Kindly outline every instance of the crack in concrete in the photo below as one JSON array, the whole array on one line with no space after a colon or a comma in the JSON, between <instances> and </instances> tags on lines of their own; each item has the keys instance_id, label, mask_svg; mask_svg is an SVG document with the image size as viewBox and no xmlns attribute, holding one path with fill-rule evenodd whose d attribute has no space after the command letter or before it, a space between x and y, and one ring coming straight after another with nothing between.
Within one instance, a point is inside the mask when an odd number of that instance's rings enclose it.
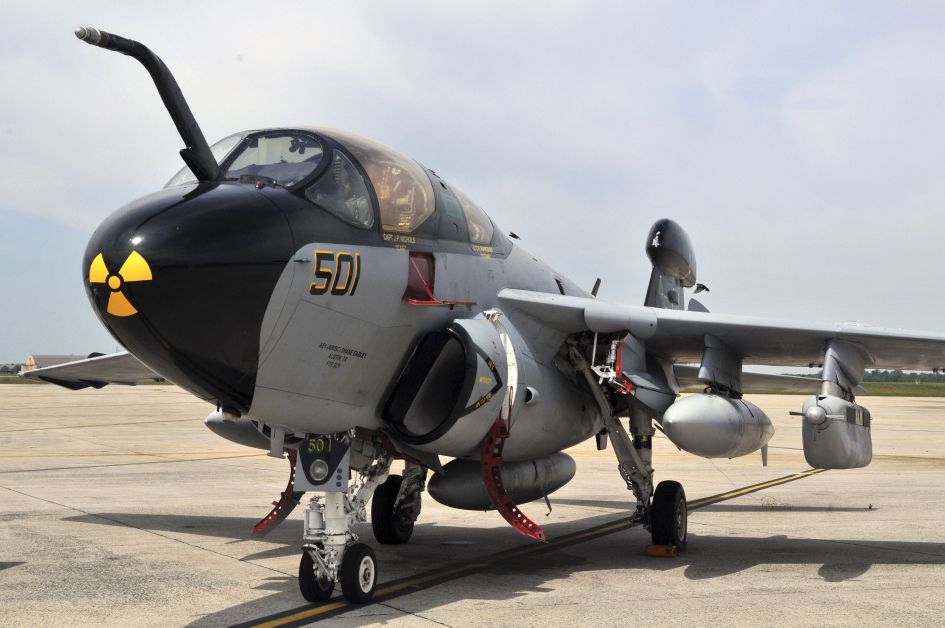
<instances>
[{"instance_id":1,"label":"crack in concrete","mask_svg":"<svg viewBox=\"0 0 945 628\"><path fill-rule=\"evenodd\" d=\"M435 620L424 615L394 606L391 604L383 602L379 602L377 605L386 607L404 614L420 618L435 624L449 628L453 628L451 625Z\"/></svg>"},{"instance_id":2,"label":"crack in concrete","mask_svg":"<svg viewBox=\"0 0 945 628\"><path fill-rule=\"evenodd\" d=\"M10 429L4 430L0 430L0 434L27 432L36 431L50 431L80 429L88 428L139 425L185 422L195 422L195 418L188 418L186 419L160 419L152 421L137 421L110 423L90 424L67 426L54 426ZM100 415L100 412L95 413Z\"/></svg>"},{"instance_id":3,"label":"crack in concrete","mask_svg":"<svg viewBox=\"0 0 945 628\"><path fill-rule=\"evenodd\" d=\"M7 475L25 473L36 473L40 472L65 470L76 471L88 469L156 464L214 461L235 459L251 457L261 457L267 455L263 453L254 453L252 454L226 455L216 457L181 459L164 459L153 461L118 463L95 465L87 465L14 470L0 471L0 475ZM158 457L153 454L136 454L149 456ZM135 455L130 452L129 455Z\"/></svg>"}]
</instances>

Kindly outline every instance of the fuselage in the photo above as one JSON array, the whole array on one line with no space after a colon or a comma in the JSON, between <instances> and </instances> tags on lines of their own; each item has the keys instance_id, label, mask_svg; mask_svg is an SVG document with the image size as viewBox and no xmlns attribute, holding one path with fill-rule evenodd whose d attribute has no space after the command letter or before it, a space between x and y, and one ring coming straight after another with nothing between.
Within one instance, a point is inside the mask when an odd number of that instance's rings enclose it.
<instances>
[{"instance_id":1,"label":"fuselage","mask_svg":"<svg viewBox=\"0 0 945 628\"><path fill-rule=\"evenodd\" d=\"M496 294L505 287L583 296L587 293L507 238L478 207L433 172L391 149L345 132L298 128L246 132L224 139L213 147L224 177L220 182L188 181L186 168L163 190L127 205L108 218L91 237L84 260L89 295L104 326L137 358L178 385L227 411L300 433L328 434L353 428L384 429L383 406L419 339L457 319L473 318L499 305ZM576 393L571 410L587 416L561 420L569 425L553 438L522 440L519 454L548 453L588 437L598 426L581 395Z\"/></svg>"}]
</instances>

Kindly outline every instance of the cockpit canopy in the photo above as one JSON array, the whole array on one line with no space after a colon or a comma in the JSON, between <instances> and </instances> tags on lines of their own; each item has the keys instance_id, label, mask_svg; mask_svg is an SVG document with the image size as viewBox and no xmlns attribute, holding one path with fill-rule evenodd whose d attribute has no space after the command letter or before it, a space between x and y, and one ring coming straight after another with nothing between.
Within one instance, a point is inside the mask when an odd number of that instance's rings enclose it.
<instances>
[{"instance_id":1,"label":"cockpit canopy","mask_svg":"<svg viewBox=\"0 0 945 628\"><path fill-rule=\"evenodd\" d=\"M210 148L220 167L221 179L231 181L261 181L280 186L300 195L348 224L365 229L380 227L381 231L412 235L438 211L465 224L465 234L439 234L456 240L465 236L475 245L491 245L495 229L487 214L464 195L405 155L378 143L347 132L327 129L275 129L235 134L222 139ZM197 181L186 166L167 183L169 187Z\"/></svg>"}]
</instances>

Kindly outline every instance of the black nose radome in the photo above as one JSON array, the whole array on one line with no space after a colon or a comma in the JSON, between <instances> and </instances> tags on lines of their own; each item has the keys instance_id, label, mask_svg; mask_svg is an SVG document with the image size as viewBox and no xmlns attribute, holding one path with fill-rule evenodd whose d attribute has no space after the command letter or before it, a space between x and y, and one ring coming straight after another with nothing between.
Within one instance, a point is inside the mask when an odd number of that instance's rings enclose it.
<instances>
[{"instance_id":1,"label":"black nose radome","mask_svg":"<svg viewBox=\"0 0 945 628\"><path fill-rule=\"evenodd\" d=\"M121 344L165 377L203 398L245 413L251 403L258 363L261 322L275 285L294 250L291 231L281 210L251 186L232 184L205 184L167 189L130 204L109 217L94 233L85 252L84 269L87 292L102 322Z\"/></svg>"}]
</instances>

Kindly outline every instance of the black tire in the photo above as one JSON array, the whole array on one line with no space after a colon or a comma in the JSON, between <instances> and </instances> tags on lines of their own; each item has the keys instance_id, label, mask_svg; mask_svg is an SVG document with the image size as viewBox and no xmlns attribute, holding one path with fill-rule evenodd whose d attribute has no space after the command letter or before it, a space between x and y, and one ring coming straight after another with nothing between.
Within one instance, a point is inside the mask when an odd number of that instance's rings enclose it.
<instances>
[{"instance_id":1,"label":"black tire","mask_svg":"<svg viewBox=\"0 0 945 628\"><path fill-rule=\"evenodd\" d=\"M302 595L307 601L314 603L324 602L331 597L335 585L334 581L320 578L316 575L315 564L308 551L303 551L299 566L299 588Z\"/></svg>"},{"instance_id":2,"label":"black tire","mask_svg":"<svg viewBox=\"0 0 945 628\"><path fill-rule=\"evenodd\" d=\"M356 604L368 603L372 599L377 583L377 562L373 550L365 544L356 543L345 550L340 570L339 577L343 595L349 601Z\"/></svg>"},{"instance_id":3,"label":"black tire","mask_svg":"<svg viewBox=\"0 0 945 628\"><path fill-rule=\"evenodd\" d=\"M687 510L685 494L682 485L675 481L664 481L659 483L655 491L650 512L650 523L652 540L653 544L674 546L679 550L685 549L687 539Z\"/></svg>"},{"instance_id":4,"label":"black tire","mask_svg":"<svg viewBox=\"0 0 945 628\"><path fill-rule=\"evenodd\" d=\"M414 522L401 516L394 512L394 505L403 480L400 475L392 475L374 491L371 509L371 522L374 535L378 542L382 544L404 544L411 538L414 527Z\"/></svg>"}]
</instances>

